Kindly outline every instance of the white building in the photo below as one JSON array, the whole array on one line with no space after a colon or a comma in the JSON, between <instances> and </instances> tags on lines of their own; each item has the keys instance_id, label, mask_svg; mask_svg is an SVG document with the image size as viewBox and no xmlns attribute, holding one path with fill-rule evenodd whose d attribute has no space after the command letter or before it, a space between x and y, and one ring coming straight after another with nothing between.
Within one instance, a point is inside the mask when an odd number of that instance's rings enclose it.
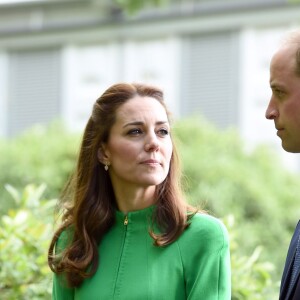
<instances>
[{"instance_id":1,"label":"white building","mask_svg":"<svg viewBox=\"0 0 300 300\"><path fill-rule=\"evenodd\" d=\"M270 143L279 149L287 163L296 169L300 167L297 157L282 150L272 122L265 120L264 113L270 96L269 79L269 61L281 37L287 32L300 26L300 4L283 0L172 0L172 5L140 11L137 15L125 15L107 0L34 0L24 2L4 1L0 6L0 136L7 137L15 135L34 124L40 122L44 123L56 118L62 118L71 128L81 129L86 122L95 99L111 84L121 81L137 81L157 84L164 89L167 103L171 111L178 117L201 113L221 128L232 126L237 127L241 134L249 143L249 147L262 142Z\"/></svg>"}]
</instances>

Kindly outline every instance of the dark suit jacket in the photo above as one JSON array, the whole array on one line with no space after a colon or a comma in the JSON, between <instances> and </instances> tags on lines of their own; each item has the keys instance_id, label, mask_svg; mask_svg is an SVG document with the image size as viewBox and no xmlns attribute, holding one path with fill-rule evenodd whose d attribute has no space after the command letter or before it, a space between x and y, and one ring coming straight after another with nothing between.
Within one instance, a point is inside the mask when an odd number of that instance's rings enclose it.
<instances>
[{"instance_id":1,"label":"dark suit jacket","mask_svg":"<svg viewBox=\"0 0 300 300\"><path fill-rule=\"evenodd\" d=\"M295 254L298 238L300 234L300 220L297 225L290 244L287 256L283 273L281 283L279 300L296 300L296 299L300 300L300 284L299 277L296 281L295 285L297 285L295 290L294 297L291 297L291 293L287 294L292 270L292 265ZM298 272L300 271L299 269Z\"/></svg>"}]
</instances>

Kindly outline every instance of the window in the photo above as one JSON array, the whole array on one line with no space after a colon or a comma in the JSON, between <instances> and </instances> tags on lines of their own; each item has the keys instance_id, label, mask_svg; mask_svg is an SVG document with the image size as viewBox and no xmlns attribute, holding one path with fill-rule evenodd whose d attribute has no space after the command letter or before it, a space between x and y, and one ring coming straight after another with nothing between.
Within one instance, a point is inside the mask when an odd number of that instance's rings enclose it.
<instances>
[{"instance_id":1,"label":"window","mask_svg":"<svg viewBox=\"0 0 300 300\"><path fill-rule=\"evenodd\" d=\"M13 136L37 123L47 123L52 120L59 117L60 109L59 110L60 102L59 96L60 88L60 52L56 49L46 49L48 50L14 51L9 54L9 74L8 105L8 136Z\"/></svg>"},{"instance_id":2,"label":"window","mask_svg":"<svg viewBox=\"0 0 300 300\"><path fill-rule=\"evenodd\" d=\"M238 117L238 52L237 33L231 32L223 32L221 33L214 33L199 35L191 35L183 38L182 79L181 109L183 116L200 114L220 128L237 125Z\"/></svg>"}]
</instances>

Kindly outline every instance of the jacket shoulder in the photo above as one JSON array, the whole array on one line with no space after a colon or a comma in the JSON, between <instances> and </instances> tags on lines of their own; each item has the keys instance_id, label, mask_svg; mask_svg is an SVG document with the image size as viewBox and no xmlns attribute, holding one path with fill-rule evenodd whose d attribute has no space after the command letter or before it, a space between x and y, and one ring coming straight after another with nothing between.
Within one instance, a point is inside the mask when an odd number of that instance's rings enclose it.
<instances>
[{"instance_id":1,"label":"jacket shoulder","mask_svg":"<svg viewBox=\"0 0 300 300\"><path fill-rule=\"evenodd\" d=\"M224 224L218 219L210 215L201 213L197 213L191 218L189 227L185 231L179 241L180 246L184 248L187 247L187 248L191 246L191 244L197 247L198 251L212 252L221 251L224 247L227 248L229 243L229 239L228 232Z\"/></svg>"}]
</instances>

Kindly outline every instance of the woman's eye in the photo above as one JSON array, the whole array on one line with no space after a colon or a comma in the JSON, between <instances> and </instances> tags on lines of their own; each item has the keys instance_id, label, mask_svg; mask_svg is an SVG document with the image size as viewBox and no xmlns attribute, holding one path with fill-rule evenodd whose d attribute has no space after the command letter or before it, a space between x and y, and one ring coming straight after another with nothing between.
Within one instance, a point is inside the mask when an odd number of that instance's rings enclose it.
<instances>
[{"instance_id":1,"label":"woman's eye","mask_svg":"<svg viewBox=\"0 0 300 300\"><path fill-rule=\"evenodd\" d=\"M131 135L138 135L142 133L142 130L140 129L133 129L129 130L128 134Z\"/></svg>"},{"instance_id":2,"label":"woman's eye","mask_svg":"<svg viewBox=\"0 0 300 300\"><path fill-rule=\"evenodd\" d=\"M165 136L169 134L169 131L168 130L163 128L164 129L160 129L158 132L159 135L161 136Z\"/></svg>"}]
</instances>

